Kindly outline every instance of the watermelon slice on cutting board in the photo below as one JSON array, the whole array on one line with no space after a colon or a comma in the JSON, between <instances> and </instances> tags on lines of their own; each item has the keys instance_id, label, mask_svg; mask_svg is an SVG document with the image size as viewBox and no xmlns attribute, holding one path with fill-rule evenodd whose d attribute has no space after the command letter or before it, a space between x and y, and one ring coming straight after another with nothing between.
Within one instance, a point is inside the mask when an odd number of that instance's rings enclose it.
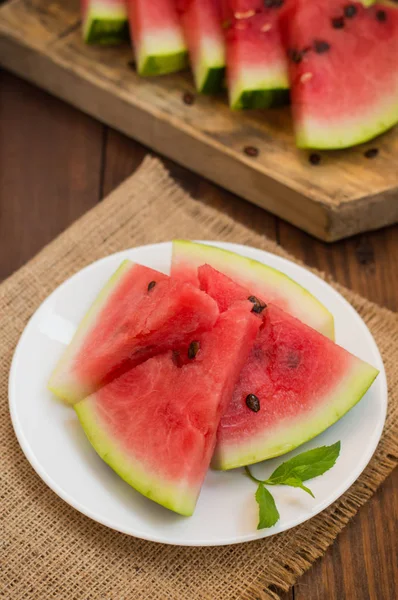
<instances>
[{"instance_id":1,"label":"watermelon slice on cutting board","mask_svg":"<svg viewBox=\"0 0 398 600\"><path fill-rule=\"evenodd\" d=\"M75 403L93 392L119 374L153 356L189 341L193 335L197 335L213 327L219 313L216 303L209 296L190 284L181 285L162 273L126 260L109 280L81 322L71 342L65 351L50 378L49 389L68 402Z\"/></svg>"},{"instance_id":2,"label":"watermelon slice on cutting board","mask_svg":"<svg viewBox=\"0 0 398 600\"><path fill-rule=\"evenodd\" d=\"M198 286L197 268L206 263L228 276L247 290L247 295L255 295L267 302L271 302L328 337L334 340L334 321L333 316L322 303L303 287L283 273L267 265L226 250L213 246L182 240L173 240L173 247L171 274L173 278L178 278Z\"/></svg>"},{"instance_id":3,"label":"watermelon slice on cutting board","mask_svg":"<svg viewBox=\"0 0 398 600\"><path fill-rule=\"evenodd\" d=\"M262 320L262 326L250 355L242 371L231 402L221 420L217 436L217 444L213 460L213 467L224 470L254 463L287 453L319 434L337 421L359 401L376 378L378 370L354 356L319 333L272 304L264 305L257 300L252 307ZM219 304L220 310L226 310L248 292L222 274L206 265L199 268L199 277L201 288L214 297Z\"/></svg>"},{"instance_id":4,"label":"watermelon slice on cutting board","mask_svg":"<svg viewBox=\"0 0 398 600\"><path fill-rule=\"evenodd\" d=\"M366 8L359 3L342 0L297 0L289 5L282 18L283 37L290 57L289 64L292 106L297 144L300 148L336 149L348 147L367 141L384 132L398 122L398 7L388 3L378 4Z\"/></svg>"},{"instance_id":5,"label":"watermelon slice on cutting board","mask_svg":"<svg viewBox=\"0 0 398 600\"><path fill-rule=\"evenodd\" d=\"M260 320L251 313L247 301L235 305L221 315L214 328L200 337L200 345L187 355L185 364L179 365L172 351L152 358L115 380L75 406L78 417L90 442L99 455L129 484L148 498L178 513L188 516L192 514L215 446L217 429L222 414L231 398L234 387L259 330ZM228 347L227 355L222 351Z\"/></svg>"},{"instance_id":6,"label":"watermelon slice on cutting board","mask_svg":"<svg viewBox=\"0 0 398 600\"><path fill-rule=\"evenodd\" d=\"M225 43L221 20L221 10L218 0L177 0L177 7L180 15L189 52L197 92L209 94L218 92L223 88L225 69Z\"/></svg>"},{"instance_id":7,"label":"watermelon slice on cutting board","mask_svg":"<svg viewBox=\"0 0 398 600\"><path fill-rule=\"evenodd\" d=\"M127 4L130 24L131 36L134 44L138 73L143 76L161 75L181 70L188 66L188 54L183 32L174 0L126 0Z\"/></svg>"},{"instance_id":8,"label":"watermelon slice on cutting board","mask_svg":"<svg viewBox=\"0 0 398 600\"><path fill-rule=\"evenodd\" d=\"M82 14L83 36L84 41L89 44L100 44L107 45L118 44L129 39L128 17L126 4L125 0L81 0Z\"/></svg>"},{"instance_id":9,"label":"watermelon slice on cutting board","mask_svg":"<svg viewBox=\"0 0 398 600\"><path fill-rule=\"evenodd\" d=\"M230 15L229 26L226 32L227 60L227 73L229 96L229 104L232 109L244 109L267 108L287 101L289 85L287 57L282 43L279 26L279 19L283 4L277 1L265 3L261 0L229 0L228 6ZM229 13L224 9L224 17Z\"/></svg>"}]
</instances>

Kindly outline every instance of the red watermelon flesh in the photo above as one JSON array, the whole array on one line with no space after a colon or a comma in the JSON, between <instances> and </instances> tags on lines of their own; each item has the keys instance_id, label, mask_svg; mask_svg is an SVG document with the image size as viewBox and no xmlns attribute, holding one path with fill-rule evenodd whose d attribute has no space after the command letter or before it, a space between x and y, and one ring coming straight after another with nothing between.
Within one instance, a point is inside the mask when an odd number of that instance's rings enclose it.
<instances>
[{"instance_id":1,"label":"red watermelon flesh","mask_svg":"<svg viewBox=\"0 0 398 600\"><path fill-rule=\"evenodd\" d=\"M199 285L198 276L198 269L201 265L208 264L218 271L224 274L247 290L247 295L255 295L267 302L271 302L332 339L334 338L334 323L333 316L322 303L309 292L284 273L265 264L230 251L209 245L192 242L185 240L174 240L172 257L171 276L184 281L188 281L195 285Z\"/></svg>"},{"instance_id":2,"label":"red watermelon flesh","mask_svg":"<svg viewBox=\"0 0 398 600\"><path fill-rule=\"evenodd\" d=\"M220 91L223 87L225 67L225 46L221 15L221 8L218 0L177 0L177 7L180 15L189 52L196 88L200 93L214 93Z\"/></svg>"},{"instance_id":3,"label":"red watermelon flesh","mask_svg":"<svg viewBox=\"0 0 398 600\"><path fill-rule=\"evenodd\" d=\"M135 50L138 71L140 75L148 76L166 74L184 69L188 63L188 55L182 27L178 15L175 0L126 0L128 9L131 33Z\"/></svg>"},{"instance_id":4,"label":"red watermelon flesh","mask_svg":"<svg viewBox=\"0 0 398 600\"><path fill-rule=\"evenodd\" d=\"M286 453L319 434L339 419L361 399L379 372L370 365L357 358L324 336L272 304L268 304L261 312L262 325L249 358L243 368L231 402L221 420L213 463L216 468L229 469L257 462ZM248 295L246 290L209 266L199 268L201 287L217 301L221 311ZM256 413L247 406L247 397L252 394L258 398L261 409Z\"/></svg>"},{"instance_id":5,"label":"red watermelon flesh","mask_svg":"<svg viewBox=\"0 0 398 600\"><path fill-rule=\"evenodd\" d=\"M376 4L367 9L359 3L340 0L295 0L285 12L282 20L284 41L290 57L289 63L292 105L296 134L297 146L305 148L310 147L323 149L348 147L368 140L383 132L398 122L398 7L385 4Z\"/></svg>"},{"instance_id":6,"label":"red watermelon flesh","mask_svg":"<svg viewBox=\"0 0 398 600\"><path fill-rule=\"evenodd\" d=\"M236 305L221 315L213 329L200 337L200 346L195 356L182 366L178 366L171 351L150 359L76 405L75 409L89 440L99 455L126 481L145 496L174 511L186 515L192 515L215 446L217 429L221 416L231 399L234 387L255 340L261 321L251 314L246 302Z\"/></svg>"},{"instance_id":7,"label":"red watermelon flesh","mask_svg":"<svg viewBox=\"0 0 398 600\"><path fill-rule=\"evenodd\" d=\"M281 6L276 2L270 3L269 7L265 7L262 1L232 0L229 4L231 11L230 25L226 33L227 55L227 71L230 106L235 109L248 108L265 108L286 99L289 86L288 77L288 67L285 51L282 44L279 25L279 19Z\"/></svg>"},{"instance_id":8,"label":"red watermelon flesh","mask_svg":"<svg viewBox=\"0 0 398 600\"><path fill-rule=\"evenodd\" d=\"M167 275L126 260L104 288L82 321L73 339L58 364L50 379L49 386L54 393L70 402L77 402L109 381L118 374L144 361L154 355L189 341L192 335L197 335L212 328L219 314L215 301L194 286L171 280Z\"/></svg>"}]
</instances>

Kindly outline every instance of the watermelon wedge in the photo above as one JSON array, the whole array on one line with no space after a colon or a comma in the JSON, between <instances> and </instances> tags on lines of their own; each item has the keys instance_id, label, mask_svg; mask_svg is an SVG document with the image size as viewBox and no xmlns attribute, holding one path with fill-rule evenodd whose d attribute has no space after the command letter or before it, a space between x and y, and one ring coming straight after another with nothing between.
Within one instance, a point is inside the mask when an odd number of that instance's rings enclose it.
<instances>
[{"instance_id":1,"label":"watermelon wedge","mask_svg":"<svg viewBox=\"0 0 398 600\"><path fill-rule=\"evenodd\" d=\"M181 367L171 352L152 358L115 380L75 406L78 417L90 442L99 455L129 484L148 498L178 513L188 516L192 514L215 446L217 429L221 416L231 399L233 390L258 332L260 321L250 313L247 301L222 314L212 330L201 336L200 344ZM228 361L222 351L228 347Z\"/></svg>"},{"instance_id":2,"label":"watermelon wedge","mask_svg":"<svg viewBox=\"0 0 398 600\"><path fill-rule=\"evenodd\" d=\"M375 4L367 9L360 3L339 0L299 0L289 5L282 18L283 37L290 57L289 65L293 114L298 148L330 149L349 147L369 140L385 131L398 122L398 7L387 3Z\"/></svg>"},{"instance_id":3,"label":"watermelon wedge","mask_svg":"<svg viewBox=\"0 0 398 600\"><path fill-rule=\"evenodd\" d=\"M119 374L157 354L189 341L193 335L198 335L214 326L219 313L215 301L192 285L173 281L166 275L126 260L121 265L105 286L81 322L75 335L60 360L50 378L49 389L68 402L75 403L93 392Z\"/></svg>"},{"instance_id":4,"label":"watermelon wedge","mask_svg":"<svg viewBox=\"0 0 398 600\"><path fill-rule=\"evenodd\" d=\"M278 1L265 2L261 0L229 0L229 7L231 16L226 34L227 56L227 72L230 108L235 109L244 109L267 108L287 101L289 84L287 59L282 43L279 26L279 18L283 3Z\"/></svg>"},{"instance_id":5,"label":"watermelon wedge","mask_svg":"<svg viewBox=\"0 0 398 600\"><path fill-rule=\"evenodd\" d=\"M209 94L219 92L223 87L225 68L225 44L221 21L221 10L218 0L177 0L177 5L184 31L186 42L189 49L190 60L193 72L196 88L201 93Z\"/></svg>"},{"instance_id":6,"label":"watermelon wedge","mask_svg":"<svg viewBox=\"0 0 398 600\"><path fill-rule=\"evenodd\" d=\"M172 277L198 285L197 268L206 263L229 277L246 289L252 295L258 296L266 302L271 302L281 308L328 337L334 340L334 320L332 315L323 304L305 289L283 273L262 263L216 247L183 240L174 240L173 245L173 252L171 272Z\"/></svg>"},{"instance_id":7,"label":"watermelon wedge","mask_svg":"<svg viewBox=\"0 0 398 600\"><path fill-rule=\"evenodd\" d=\"M177 8L174 0L126 0L127 4L130 24L131 35L134 44L138 73L143 76L161 75L181 70L188 66L188 54L181 24L178 17Z\"/></svg>"},{"instance_id":8,"label":"watermelon wedge","mask_svg":"<svg viewBox=\"0 0 398 600\"><path fill-rule=\"evenodd\" d=\"M337 421L361 399L378 374L377 369L357 358L316 331L272 304L265 305L253 303L253 309L262 320L262 326L250 355L242 371L231 402L221 420L217 436L217 445L213 460L215 468L225 470L257 462L284 454L316 436ZM222 310L243 296L247 292L225 276L208 266L203 266L198 270L201 287L214 296Z\"/></svg>"},{"instance_id":9,"label":"watermelon wedge","mask_svg":"<svg viewBox=\"0 0 398 600\"><path fill-rule=\"evenodd\" d=\"M107 45L118 44L129 39L129 34L127 10L125 0L81 0L83 32L83 38L86 43L91 44L100 44Z\"/></svg>"}]
</instances>

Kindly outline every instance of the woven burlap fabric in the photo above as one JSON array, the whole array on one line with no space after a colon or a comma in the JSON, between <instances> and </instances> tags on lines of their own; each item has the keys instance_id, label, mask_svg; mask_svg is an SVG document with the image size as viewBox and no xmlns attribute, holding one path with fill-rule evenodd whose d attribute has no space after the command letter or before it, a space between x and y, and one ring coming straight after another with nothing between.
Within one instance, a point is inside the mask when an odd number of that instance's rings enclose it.
<instances>
[{"instance_id":1,"label":"woven burlap fabric","mask_svg":"<svg viewBox=\"0 0 398 600\"><path fill-rule=\"evenodd\" d=\"M184 548L160 545L135 539L107 529L83 516L58 498L36 475L23 455L15 438L8 413L8 374L15 345L28 320L43 299L66 278L96 259L129 247L181 237L231 241L255 246L287 257L280 247L215 210L192 199L174 183L158 160L148 157L138 171L98 206L83 217L10 278L0 286L0 354L1 368L0 391L0 443L1 447L0 488L0 597L12 600L145 600L221 600L278 598L277 590L287 590L318 556L322 555L348 521L388 475L397 462L398 366L398 315L376 305L340 286L333 284L355 307L367 323L382 353L389 381L389 413L382 439L371 463L350 490L331 507L301 526L274 537L247 544L216 548Z\"/></svg>"}]
</instances>

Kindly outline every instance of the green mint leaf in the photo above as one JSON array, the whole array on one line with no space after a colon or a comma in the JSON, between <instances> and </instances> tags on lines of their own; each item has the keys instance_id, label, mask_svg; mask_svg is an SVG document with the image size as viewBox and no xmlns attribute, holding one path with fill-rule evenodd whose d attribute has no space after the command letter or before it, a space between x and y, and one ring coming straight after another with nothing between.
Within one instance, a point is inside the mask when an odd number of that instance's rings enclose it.
<instances>
[{"instance_id":1,"label":"green mint leaf","mask_svg":"<svg viewBox=\"0 0 398 600\"><path fill-rule=\"evenodd\" d=\"M284 481L282 485L285 485L293 487L300 488L314 498L315 498L314 494L313 493L309 488L305 486L301 480L298 477L294 476L290 476Z\"/></svg>"},{"instance_id":2,"label":"green mint leaf","mask_svg":"<svg viewBox=\"0 0 398 600\"><path fill-rule=\"evenodd\" d=\"M262 483L260 483L257 490L255 497L257 502L259 506L259 521L257 529L269 528L276 524L280 517L279 513L276 506L274 499L271 493L266 489Z\"/></svg>"},{"instance_id":3,"label":"green mint leaf","mask_svg":"<svg viewBox=\"0 0 398 600\"><path fill-rule=\"evenodd\" d=\"M338 442L330 446L325 446L304 452L281 464L273 473L266 483L271 485L284 484L289 477L297 477L302 482L317 477L321 475L333 467L340 453L341 443Z\"/></svg>"}]
</instances>

